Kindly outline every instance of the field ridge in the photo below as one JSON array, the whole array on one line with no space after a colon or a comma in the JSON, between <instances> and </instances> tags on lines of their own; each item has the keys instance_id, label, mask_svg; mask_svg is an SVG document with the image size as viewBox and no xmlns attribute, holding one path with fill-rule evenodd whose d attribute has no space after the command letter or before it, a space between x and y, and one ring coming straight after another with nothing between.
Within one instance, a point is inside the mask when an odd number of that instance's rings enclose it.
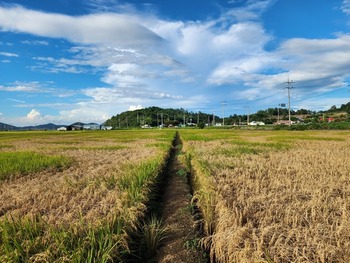
<instances>
[{"instance_id":1,"label":"field ridge","mask_svg":"<svg viewBox=\"0 0 350 263\"><path fill-rule=\"evenodd\" d=\"M160 263L171 262L177 262L190 263L195 262L202 263L207 262L205 254L199 247L200 236L193 217L192 213L194 210L191 200L190 187L188 183L186 169L179 159L181 152L182 145L179 136L177 135L174 142L175 151L170 161L170 168L168 172L168 181L165 187L162 203L162 219L167 232L166 238L162 247L159 249L156 261Z\"/></svg>"}]
</instances>

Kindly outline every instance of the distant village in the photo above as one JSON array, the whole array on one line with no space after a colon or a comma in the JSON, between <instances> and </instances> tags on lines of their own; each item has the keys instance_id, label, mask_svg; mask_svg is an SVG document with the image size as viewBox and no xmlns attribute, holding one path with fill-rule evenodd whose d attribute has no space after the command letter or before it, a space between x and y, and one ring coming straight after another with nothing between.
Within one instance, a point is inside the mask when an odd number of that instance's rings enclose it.
<instances>
[{"instance_id":1,"label":"distant village","mask_svg":"<svg viewBox=\"0 0 350 263\"><path fill-rule=\"evenodd\" d=\"M112 130L112 126L101 125L96 123L90 123L86 124L82 123L76 123L66 126L62 126L57 128L58 131L65 131L82 130Z\"/></svg>"}]
</instances>

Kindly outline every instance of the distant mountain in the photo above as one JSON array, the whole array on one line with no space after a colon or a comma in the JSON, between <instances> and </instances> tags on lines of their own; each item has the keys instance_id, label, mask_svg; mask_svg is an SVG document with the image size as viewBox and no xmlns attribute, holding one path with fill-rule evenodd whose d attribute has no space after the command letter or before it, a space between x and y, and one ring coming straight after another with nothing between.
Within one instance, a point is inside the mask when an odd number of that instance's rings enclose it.
<instances>
[{"instance_id":1,"label":"distant mountain","mask_svg":"<svg viewBox=\"0 0 350 263\"><path fill-rule=\"evenodd\" d=\"M90 123L76 122L69 125L58 125L53 123L49 123L45 124L20 127L15 126L0 122L0 131L16 131L35 130L56 130L61 127L77 127L81 129L83 129L84 125L91 126L99 126L99 124L95 123Z\"/></svg>"},{"instance_id":2,"label":"distant mountain","mask_svg":"<svg viewBox=\"0 0 350 263\"><path fill-rule=\"evenodd\" d=\"M82 127L86 124L82 122L74 122L76 123L73 123L70 125L67 126L77 126Z\"/></svg>"},{"instance_id":3,"label":"distant mountain","mask_svg":"<svg viewBox=\"0 0 350 263\"><path fill-rule=\"evenodd\" d=\"M0 122L0 130L18 130L18 127L11 125L3 123Z\"/></svg>"},{"instance_id":4,"label":"distant mountain","mask_svg":"<svg viewBox=\"0 0 350 263\"><path fill-rule=\"evenodd\" d=\"M45 124L33 126L27 126L19 128L17 129L22 130L57 130L57 128L64 126L66 125L58 125L51 123L47 123L49 124Z\"/></svg>"}]
</instances>

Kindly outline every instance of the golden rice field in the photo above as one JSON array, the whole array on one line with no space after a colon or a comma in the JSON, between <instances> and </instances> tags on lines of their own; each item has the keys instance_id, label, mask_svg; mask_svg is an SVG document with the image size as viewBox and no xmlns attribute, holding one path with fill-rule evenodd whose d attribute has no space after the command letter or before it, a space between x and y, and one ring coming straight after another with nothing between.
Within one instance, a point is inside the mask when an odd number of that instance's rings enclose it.
<instances>
[{"instance_id":1,"label":"golden rice field","mask_svg":"<svg viewBox=\"0 0 350 263\"><path fill-rule=\"evenodd\" d=\"M124 255L131 253L128 233L137 227L138 220L143 217L146 210L146 204L159 175L167 159L175 131L149 131L63 132L20 132L0 133L0 262L114 262L123 260Z\"/></svg>"},{"instance_id":2,"label":"golden rice field","mask_svg":"<svg viewBox=\"0 0 350 263\"><path fill-rule=\"evenodd\" d=\"M203 227L208 236L201 242L210 250L211 258L221 262L350 262L350 131L310 131L306 132L278 131L251 131L211 130L181 131L188 168L193 171L193 182L195 190L193 198L201 208L205 222Z\"/></svg>"},{"instance_id":3,"label":"golden rice field","mask_svg":"<svg viewBox=\"0 0 350 263\"><path fill-rule=\"evenodd\" d=\"M193 201L200 208L203 218L201 226L206 235L201 242L210 252L211 260L217 262L345 262L350 262L350 131L286 131L210 130L184 129L179 130L183 145L183 153L180 157L192 173ZM0 132L0 262L121 262L132 252L130 233L139 228L140 221L145 215L151 195L168 158L175 130L158 130L109 131L89 132ZM153 232L149 228L144 231Z\"/></svg>"}]
</instances>

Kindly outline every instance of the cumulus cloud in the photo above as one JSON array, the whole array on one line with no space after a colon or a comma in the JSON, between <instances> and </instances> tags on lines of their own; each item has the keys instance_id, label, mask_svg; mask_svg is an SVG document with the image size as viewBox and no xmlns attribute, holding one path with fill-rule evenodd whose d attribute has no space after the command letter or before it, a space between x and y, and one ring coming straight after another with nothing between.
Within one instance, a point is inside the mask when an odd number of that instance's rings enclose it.
<instances>
[{"instance_id":1,"label":"cumulus cloud","mask_svg":"<svg viewBox=\"0 0 350 263\"><path fill-rule=\"evenodd\" d=\"M142 109L145 108L140 105L134 106L136 105L131 105L128 110L129 111L133 111Z\"/></svg>"},{"instance_id":2,"label":"cumulus cloud","mask_svg":"<svg viewBox=\"0 0 350 263\"><path fill-rule=\"evenodd\" d=\"M39 111L35 109L32 109L26 116L27 119L32 120L38 119L41 115Z\"/></svg>"}]
</instances>

